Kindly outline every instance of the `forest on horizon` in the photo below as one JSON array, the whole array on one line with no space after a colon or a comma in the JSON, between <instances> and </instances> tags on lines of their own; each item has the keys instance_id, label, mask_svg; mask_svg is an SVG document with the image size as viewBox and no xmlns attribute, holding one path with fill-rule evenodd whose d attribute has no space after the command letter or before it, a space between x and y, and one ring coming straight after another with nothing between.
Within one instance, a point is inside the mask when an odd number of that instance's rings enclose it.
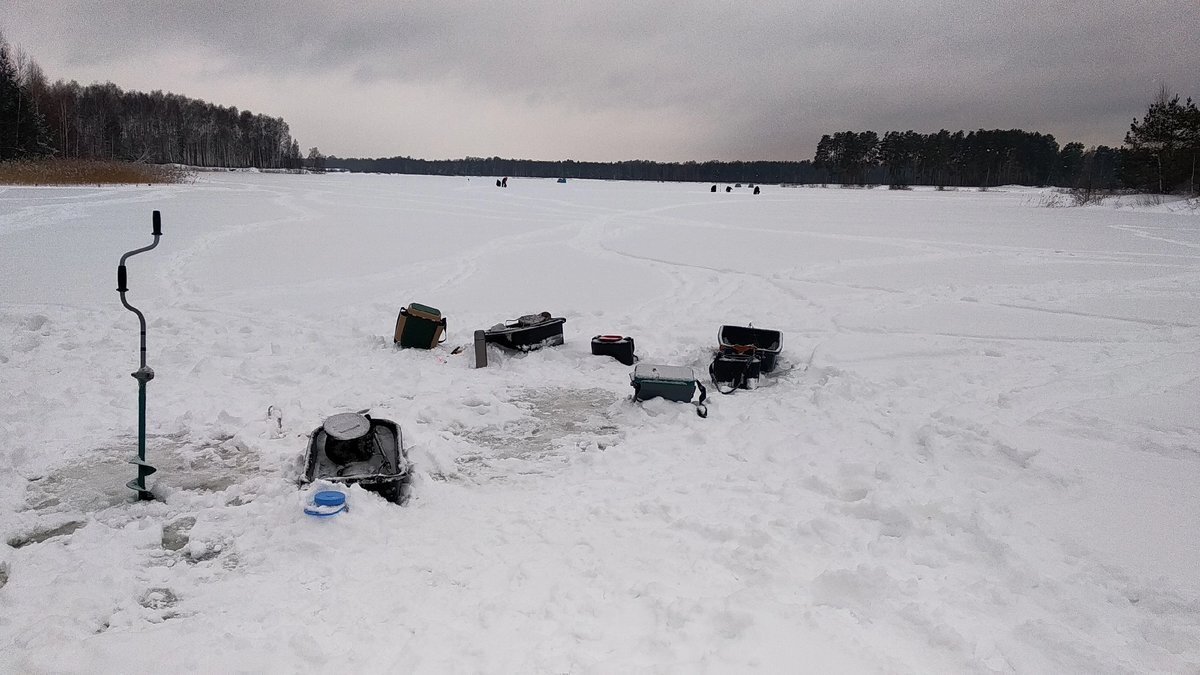
<instances>
[{"instance_id":1,"label":"forest on horizon","mask_svg":"<svg viewBox=\"0 0 1200 675\"><path fill-rule=\"evenodd\" d=\"M459 159L428 160L402 156L382 158L325 157L315 146L303 155L285 120L170 93L126 91L111 83L85 85L59 80L51 83L33 59L20 50L13 51L0 34L0 161L51 157L216 167L323 171L327 169L385 173L630 180L860 185L986 187L1007 184L1112 190L1122 188L1162 193L1197 193L1196 167L1200 148L1200 112L1190 98L1183 100L1163 88L1141 122L1133 121L1120 149L1102 145L1088 149L1076 141L1060 146L1054 136L1017 129L920 133L913 131L843 131L821 136L813 158L793 161L714 161L662 162L647 160L604 162L467 157Z\"/></svg>"}]
</instances>

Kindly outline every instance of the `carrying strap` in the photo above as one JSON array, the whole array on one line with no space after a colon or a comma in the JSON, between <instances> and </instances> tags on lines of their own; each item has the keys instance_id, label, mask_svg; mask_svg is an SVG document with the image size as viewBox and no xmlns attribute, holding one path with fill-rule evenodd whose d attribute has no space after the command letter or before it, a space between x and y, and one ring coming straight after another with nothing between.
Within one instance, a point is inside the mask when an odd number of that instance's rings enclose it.
<instances>
[{"instance_id":1,"label":"carrying strap","mask_svg":"<svg viewBox=\"0 0 1200 675\"><path fill-rule=\"evenodd\" d=\"M702 418L707 418L707 408L704 404L707 394L705 387L697 379L696 384L700 392L700 397L696 403L695 403L697 415Z\"/></svg>"}]
</instances>

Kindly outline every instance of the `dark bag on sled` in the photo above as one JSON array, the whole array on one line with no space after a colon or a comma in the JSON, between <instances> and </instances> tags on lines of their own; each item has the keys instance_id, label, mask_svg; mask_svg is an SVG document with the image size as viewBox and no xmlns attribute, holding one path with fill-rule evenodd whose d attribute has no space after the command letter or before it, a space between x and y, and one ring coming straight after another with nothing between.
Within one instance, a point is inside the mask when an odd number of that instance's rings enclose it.
<instances>
[{"instance_id":1,"label":"dark bag on sled","mask_svg":"<svg viewBox=\"0 0 1200 675\"><path fill-rule=\"evenodd\" d=\"M696 402L697 414L702 418L707 416L707 409L704 403L706 399L706 389L695 377L694 371L690 367L650 364L638 364L630 375L631 385L634 389L634 401L642 401L659 397L673 401L690 402L698 387L700 395Z\"/></svg>"},{"instance_id":2,"label":"dark bag on sled","mask_svg":"<svg viewBox=\"0 0 1200 675\"><path fill-rule=\"evenodd\" d=\"M486 343L496 344L511 350L526 352L549 346L564 345L563 328L566 319L561 317L553 317L548 311L535 314L524 315L516 319L497 324L484 332Z\"/></svg>"},{"instance_id":3,"label":"dark bag on sled","mask_svg":"<svg viewBox=\"0 0 1200 675\"><path fill-rule=\"evenodd\" d=\"M719 392L724 394L731 393L736 389L753 389L757 387L762 368L762 362L760 358L752 353L718 353L711 364L709 371L713 382Z\"/></svg>"},{"instance_id":4,"label":"dark bag on sled","mask_svg":"<svg viewBox=\"0 0 1200 675\"><path fill-rule=\"evenodd\" d=\"M445 340L446 319L442 315L438 309L417 303L411 303L407 307L401 308L397 320L394 338L394 343L405 349L411 347L427 349L431 349Z\"/></svg>"}]
</instances>

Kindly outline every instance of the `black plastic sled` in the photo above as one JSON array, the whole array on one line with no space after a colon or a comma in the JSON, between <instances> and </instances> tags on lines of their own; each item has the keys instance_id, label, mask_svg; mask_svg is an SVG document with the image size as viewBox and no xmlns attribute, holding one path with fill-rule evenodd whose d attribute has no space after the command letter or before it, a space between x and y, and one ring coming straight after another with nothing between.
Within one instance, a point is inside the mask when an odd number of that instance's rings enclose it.
<instances>
[{"instance_id":1,"label":"black plastic sled","mask_svg":"<svg viewBox=\"0 0 1200 675\"><path fill-rule=\"evenodd\" d=\"M404 445L402 432L395 422L358 413L342 413L326 419L322 425L313 431L306 455L303 482L310 483L320 480L346 485L357 484L366 489L377 493L389 501L399 504L407 502L410 490L411 468Z\"/></svg>"},{"instance_id":2,"label":"black plastic sled","mask_svg":"<svg viewBox=\"0 0 1200 675\"><path fill-rule=\"evenodd\" d=\"M729 325L722 325L718 333L719 347L718 351L723 354L746 354L756 356L760 361L761 373L770 373L775 369L778 357L782 349L782 336L780 331Z\"/></svg>"},{"instance_id":3,"label":"black plastic sled","mask_svg":"<svg viewBox=\"0 0 1200 675\"><path fill-rule=\"evenodd\" d=\"M566 319L561 317L552 317L548 311L542 313L522 316L517 319L498 324L485 331L486 342L517 351L528 352L544 347L564 344L563 329Z\"/></svg>"}]
</instances>

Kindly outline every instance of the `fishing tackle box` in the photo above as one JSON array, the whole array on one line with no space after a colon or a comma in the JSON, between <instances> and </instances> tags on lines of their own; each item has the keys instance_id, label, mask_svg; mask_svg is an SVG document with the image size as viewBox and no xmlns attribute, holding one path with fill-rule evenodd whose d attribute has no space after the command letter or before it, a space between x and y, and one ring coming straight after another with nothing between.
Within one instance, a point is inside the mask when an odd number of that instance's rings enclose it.
<instances>
[{"instance_id":1,"label":"fishing tackle box","mask_svg":"<svg viewBox=\"0 0 1200 675\"><path fill-rule=\"evenodd\" d=\"M402 348L413 348L432 349L445 340L446 320L438 309L418 303L411 303L406 307L401 308L397 319L394 337L394 342Z\"/></svg>"},{"instance_id":2,"label":"fishing tackle box","mask_svg":"<svg viewBox=\"0 0 1200 675\"><path fill-rule=\"evenodd\" d=\"M662 398L673 401L690 402L698 389L700 393L699 398L695 403L698 416L707 417L707 410L705 405L706 391L704 387L696 378L693 369L689 367L654 364L637 364L630 375L631 385L634 390L633 400L642 401L654 398Z\"/></svg>"}]
</instances>

